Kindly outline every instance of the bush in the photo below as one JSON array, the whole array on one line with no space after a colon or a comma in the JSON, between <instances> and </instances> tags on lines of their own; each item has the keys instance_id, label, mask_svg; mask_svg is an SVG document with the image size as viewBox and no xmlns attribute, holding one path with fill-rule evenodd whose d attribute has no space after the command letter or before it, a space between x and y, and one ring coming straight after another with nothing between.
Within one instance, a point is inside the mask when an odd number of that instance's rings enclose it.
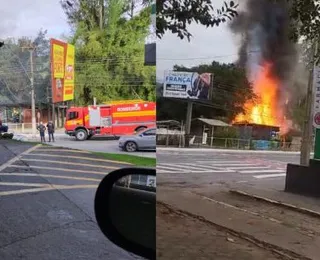
<instances>
[{"instance_id":1,"label":"bush","mask_svg":"<svg viewBox=\"0 0 320 260\"><path fill-rule=\"evenodd\" d=\"M0 134L0 139L13 139L13 136L15 136L11 133L2 133L4 134Z\"/></svg>"},{"instance_id":2,"label":"bush","mask_svg":"<svg viewBox=\"0 0 320 260\"><path fill-rule=\"evenodd\" d=\"M217 138L231 138L238 139L239 137L239 132L237 128L232 127L228 127L226 128L219 128L214 131L213 136Z\"/></svg>"}]
</instances>

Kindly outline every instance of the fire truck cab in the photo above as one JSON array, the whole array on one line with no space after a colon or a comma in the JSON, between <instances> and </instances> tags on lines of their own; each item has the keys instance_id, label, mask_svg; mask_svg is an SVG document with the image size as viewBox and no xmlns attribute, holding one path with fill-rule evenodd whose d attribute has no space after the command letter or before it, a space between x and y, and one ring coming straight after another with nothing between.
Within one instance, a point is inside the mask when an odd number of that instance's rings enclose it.
<instances>
[{"instance_id":1,"label":"fire truck cab","mask_svg":"<svg viewBox=\"0 0 320 260\"><path fill-rule=\"evenodd\" d=\"M129 135L146 128L155 127L156 123L156 106L155 102L151 102L140 100L131 100L129 101L117 101L102 105L83 107L72 107L68 110L65 125L65 133L71 136L75 136L77 140L82 141L89 139L94 135L114 136Z\"/></svg>"}]
</instances>

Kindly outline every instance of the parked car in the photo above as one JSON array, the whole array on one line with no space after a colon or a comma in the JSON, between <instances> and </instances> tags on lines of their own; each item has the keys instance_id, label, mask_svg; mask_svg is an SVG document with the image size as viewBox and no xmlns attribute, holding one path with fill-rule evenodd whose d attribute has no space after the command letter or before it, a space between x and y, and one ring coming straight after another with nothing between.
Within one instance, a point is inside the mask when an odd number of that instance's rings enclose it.
<instances>
[{"instance_id":1,"label":"parked car","mask_svg":"<svg viewBox=\"0 0 320 260\"><path fill-rule=\"evenodd\" d=\"M156 150L156 128L148 128L143 130L142 130L133 135L124 136L120 137L119 142L119 148L125 151L130 152L134 152L140 150Z\"/></svg>"},{"instance_id":2,"label":"parked car","mask_svg":"<svg viewBox=\"0 0 320 260\"><path fill-rule=\"evenodd\" d=\"M0 133L7 133L8 131L8 126L4 123L3 122L0 126Z\"/></svg>"}]
</instances>

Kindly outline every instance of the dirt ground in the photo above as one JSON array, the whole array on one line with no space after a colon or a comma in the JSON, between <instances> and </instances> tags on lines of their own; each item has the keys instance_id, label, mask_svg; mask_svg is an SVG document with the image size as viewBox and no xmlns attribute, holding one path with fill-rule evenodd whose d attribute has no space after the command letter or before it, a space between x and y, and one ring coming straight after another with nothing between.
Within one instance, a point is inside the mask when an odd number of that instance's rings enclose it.
<instances>
[{"instance_id":1,"label":"dirt ground","mask_svg":"<svg viewBox=\"0 0 320 260\"><path fill-rule=\"evenodd\" d=\"M203 260L207 259L222 260L232 260L236 259L247 260L270 260L283 259L278 256L245 240L233 236L222 230L218 230L217 227L185 215L173 211L160 204L157 204L157 259L164 260L183 260Z\"/></svg>"}]
</instances>

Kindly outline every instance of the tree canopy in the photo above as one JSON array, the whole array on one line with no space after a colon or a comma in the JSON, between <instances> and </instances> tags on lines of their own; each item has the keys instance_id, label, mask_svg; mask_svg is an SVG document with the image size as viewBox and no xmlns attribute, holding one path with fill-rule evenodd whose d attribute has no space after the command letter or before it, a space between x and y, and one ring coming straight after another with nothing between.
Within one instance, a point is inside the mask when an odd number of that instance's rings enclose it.
<instances>
[{"instance_id":1,"label":"tree canopy","mask_svg":"<svg viewBox=\"0 0 320 260\"><path fill-rule=\"evenodd\" d=\"M35 48L33 55L34 82L36 103L47 103L48 99L48 91L50 83L50 67L49 58L50 50L49 41L46 35L48 31L40 30L34 40L32 40L22 37L18 39L7 39L6 44L1 48L0 57L0 93L2 97L6 97L6 103L19 104L31 104L31 99L30 90L31 92L30 77L31 66L30 59L30 55L29 51L22 47L33 45Z\"/></svg>"},{"instance_id":2,"label":"tree canopy","mask_svg":"<svg viewBox=\"0 0 320 260\"><path fill-rule=\"evenodd\" d=\"M195 106L193 117L199 117L201 116L209 118L213 118L222 117L228 121L230 121L239 113L243 112L243 106L247 100L254 100L255 96L253 93L252 87L246 76L245 70L233 64L225 64L214 61L210 64L206 65L201 65L189 68L181 66L174 66L174 71L182 71L204 73L213 73L214 77L213 92L212 101L211 99L208 106ZM157 89L158 89L157 98L157 112L158 120L168 119L168 118L176 120L185 120L186 103L181 103L181 105L177 106L177 100L162 98L162 92L163 84L158 84Z\"/></svg>"},{"instance_id":3,"label":"tree canopy","mask_svg":"<svg viewBox=\"0 0 320 260\"><path fill-rule=\"evenodd\" d=\"M290 13L292 21L291 36L293 40L297 41L301 36L309 40L319 39L320 35L320 2L312 0L287 0L290 4Z\"/></svg>"},{"instance_id":4,"label":"tree canopy","mask_svg":"<svg viewBox=\"0 0 320 260\"><path fill-rule=\"evenodd\" d=\"M175 34L182 39L186 37L189 41L192 34L188 31L188 27L193 21L207 27L219 26L219 24L225 22L229 19L230 20L237 15L236 8L239 6L233 2L235 1L225 2L223 7L215 9L212 0L157 0L157 6L156 17L157 37L160 38L168 31Z\"/></svg>"},{"instance_id":5,"label":"tree canopy","mask_svg":"<svg viewBox=\"0 0 320 260\"><path fill-rule=\"evenodd\" d=\"M93 98L96 97L98 102L103 102L114 99L127 99L140 98L148 100L155 100L155 67L148 66L144 66L144 48L145 40L149 33L150 19L150 6L142 6L141 10L133 10L137 5L137 1L111 0L106 4L105 1L92 1L70 0L68 1L61 1L62 6L73 29L73 34L68 41L76 46L75 79L76 90L75 88L76 103L82 105L92 103Z\"/></svg>"}]
</instances>

